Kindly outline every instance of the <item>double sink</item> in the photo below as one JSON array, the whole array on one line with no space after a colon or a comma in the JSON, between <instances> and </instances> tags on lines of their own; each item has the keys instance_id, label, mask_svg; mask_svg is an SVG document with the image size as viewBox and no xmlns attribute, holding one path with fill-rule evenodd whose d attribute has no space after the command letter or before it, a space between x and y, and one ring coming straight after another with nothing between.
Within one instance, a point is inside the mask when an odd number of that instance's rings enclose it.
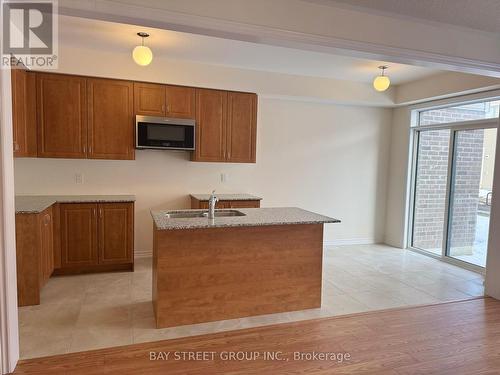
<instances>
[{"instance_id":1,"label":"double sink","mask_svg":"<svg viewBox=\"0 0 500 375\"><path fill-rule=\"evenodd\" d=\"M178 218L208 218L208 211L169 211L165 213L165 217L173 219ZM231 217L246 216L245 214L239 211L235 210L215 210L215 217Z\"/></svg>"}]
</instances>

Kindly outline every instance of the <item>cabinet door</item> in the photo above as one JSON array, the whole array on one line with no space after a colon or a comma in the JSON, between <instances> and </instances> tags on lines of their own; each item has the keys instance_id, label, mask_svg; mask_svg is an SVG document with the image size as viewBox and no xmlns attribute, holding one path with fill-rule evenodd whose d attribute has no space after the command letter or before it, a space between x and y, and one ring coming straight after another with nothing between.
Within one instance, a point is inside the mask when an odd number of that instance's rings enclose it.
<instances>
[{"instance_id":1,"label":"cabinet door","mask_svg":"<svg viewBox=\"0 0 500 375\"><path fill-rule=\"evenodd\" d=\"M133 85L130 81L125 81L106 79L87 79L88 107L88 126L89 144L88 157L94 159L117 159L134 160L134 132L133 109Z\"/></svg>"},{"instance_id":2,"label":"cabinet door","mask_svg":"<svg viewBox=\"0 0 500 375\"><path fill-rule=\"evenodd\" d=\"M35 74L29 73L23 69L12 69L11 74L12 98L13 147L15 157L37 157L37 152L36 115L36 85Z\"/></svg>"},{"instance_id":3,"label":"cabinet door","mask_svg":"<svg viewBox=\"0 0 500 375\"><path fill-rule=\"evenodd\" d=\"M175 86L167 85L165 86L166 104L166 117L184 118L195 119L195 89L190 87Z\"/></svg>"},{"instance_id":4,"label":"cabinet door","mask_svg":"<svg viewBox=\"0 0 500 375\"><path fill-rule=\"evenodd\" d=\"M135 115L161 116L165 116L166 106L165 86L158 84L138 83L134 83L134 109Z\"/></svg>"},{"instance_id":5,"label":"cabinet door","mask_svg":"<svg viewBox=\"0 0 500 375\"><path fill-rule=\"evenodd\" d=\"M226 134L227 140L227 147L226 160L229 162L256 163L256 123L257 95L248 93L228 92L227 121L227 130Z\"/></svg>"},{"instance_id":6,"label":"cabinet door","mask_svg":"<svg viewBox=\"0 0 500 375\"><path fill-rule=\"evenodd\" d=\"M196 161L215 162L224 161L226 153L225 146L225 128L227 97L227 92L218 90L200 89L196 89L196 149L192 156L192 160Z\"/></svg>"},{"instance_id":7,"label":"cabinet door","mask_svg":"<svg viewBox=\"0 0 500 375\"><path fill-rule=\"evenodd\" d=\"M53 239L53 231L52 208L50 207L42 212L40 220L41 232L41 249L40 266L41 270L40 274L41 276L40 285L44 285L53 273L54 269L54 262Z\"/></svg>"},{"instance_id":8,"label":"cabinet door","mask_svg":"<svg viewBox=\"0 0 500 375\"><path fill-rule=\"evenodd\" d=\"M81 77L56 74L47 74L37 73L37 104L38 126L38 157L70 158L85 158L87 154L87 115L85 79Z\"/></svg>"},{"instance_id":9,"label":"cabinet door","mask_svg":"<svg viewBox=\"0 0 500 375\"><path fill-rule=\"evenodd\" d=\"M104 203L99 205L99 224L98 228L99 238L99 264L108 264L129 263L133 263L133 221L134 212L133 203Z\"/></svg>"},{"instance_id":10,"label":"cabinet door","mask_svg":"<svg viewBox=\"0 0 500 375\"><path fill-rule=\"evenodd\" d=\"M81 266L98 265L97 242L97 204L80 204L72 203L70 204L61 204L60 208L61 226L61 264L63 268L68 268Z\"/></svg>"}]
</instances>

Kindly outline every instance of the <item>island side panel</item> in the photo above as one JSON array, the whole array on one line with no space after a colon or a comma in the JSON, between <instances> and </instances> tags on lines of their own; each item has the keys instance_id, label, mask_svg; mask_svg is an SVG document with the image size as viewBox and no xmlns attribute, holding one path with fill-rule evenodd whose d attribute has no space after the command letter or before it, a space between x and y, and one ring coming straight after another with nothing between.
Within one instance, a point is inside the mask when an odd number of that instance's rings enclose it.
<instances>
[{"instance_id":1,"label":"island side panel","mask_svg":"<svg viewBox=\"0 0 500 375\"><path fill-rule=\"evenodd\" d=\"M323 228L323 224L298 224L292 225L212 228L177 230L155 230L153 267L154 271L153 296L157 327L160 328L265 314L321 307Z\"/></svg>"},{"instance_id":2,"label":"island side panel","mask_svg":"<svg viewBox=\"0 0 500 375\"><path fill-rule=\"evenodd\" d=\"M157 267L158 255L157 242L158 244L157 238L160 232L157 227L153 221L153 248L152 271L152 297L153 309L155 316L156 320L157 304Z\"/></svg>"}]
</instances>

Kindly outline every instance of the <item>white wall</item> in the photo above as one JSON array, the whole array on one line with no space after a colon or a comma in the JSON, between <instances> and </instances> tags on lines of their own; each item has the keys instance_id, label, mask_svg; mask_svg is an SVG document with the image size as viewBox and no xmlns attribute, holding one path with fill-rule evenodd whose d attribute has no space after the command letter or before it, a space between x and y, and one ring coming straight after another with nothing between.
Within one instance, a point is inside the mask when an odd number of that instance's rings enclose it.
<instances>
[{"instance_id":1,"label":"white wall","mask_svg":"<svg viewBox=\"0 0 500 375\"><path fill-rule=\"evenodd\" d=\"M152 224L149 212L151 208L189 208L188 193L206 193L215 188L219 192L246 192L263 196L263 206L296 206L341 219L343 223L327 225L325 241L341 241L372 242L383 240L385 216L385 203L390 127L390 110L271 99L263 99L259 101L258 116L257 164L226 164L189 162L187 153L162 151L137 151L135 161L64 160L56 159L15 159L15 184L17 194L113 194L128 193L136 195L136 250L145 251L152 249ZM76 185L73 177L76 172L84 173L84 185ZM223 185L220 181L220 172L229 174L229 181Z\"/></svg>"}]
</instances>

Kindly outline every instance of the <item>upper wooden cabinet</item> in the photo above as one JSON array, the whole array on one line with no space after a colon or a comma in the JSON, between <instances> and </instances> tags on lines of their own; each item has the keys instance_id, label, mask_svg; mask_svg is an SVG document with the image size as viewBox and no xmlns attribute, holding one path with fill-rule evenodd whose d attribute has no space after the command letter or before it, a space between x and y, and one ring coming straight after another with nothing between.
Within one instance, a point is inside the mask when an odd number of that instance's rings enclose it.
<instances>
[{"instance_id":1,"label":"upper wooden cabinet","mask_svg":"<svg viewBox=\"0 0 500 375\"><path fill-rule=\"evenodd\" d=\"M136 115L162 116L178 118L195 118L195 89L190 87L167 85L144 83L134 83L134 111Z\"/></svg>"},{"instance_id":2,"label":"upper wooden cabinet","mask_svg":"<svg viewBox=\"0 0 500 375\"><path fill-rule=\"evenodd\" d=\"M255 94L247 93L229 92L228 97L226 133L226 161L231 162L256 163L256 125L257 97Z\"/></svg>"},{"instance_id":3,"label":"upper wooden cabinet","mask_svg":"<svg viewBox=\"0 0 500 375\"><path fill-rule=\"evenodd\" d=\"M203 89L196 89L196 149L192 156L192 161L256 163L256 122L257 98L255 94Z\"/></svg>"},{"instance_id":4,"label":"upper wooden cabinet","mask_svg":"<svg viewBox=\"0 0 500 375\"><path fill-rule=\"evenodd\" d=\"M133 82L124 80L85 77L62 74L31 72L17 70L12 72L14 156L24 156L52 158L79 158L131 160L135 159L135 115L196 119L196 150L191 153L191 160L203 162L223 162L256 163L256 132L257 94L148 83Z\"/></svg>"},{"instance_id":5,"label":"upper wooden cabinet","mask_svg":"<svg viewBox=\"0 0 500 375\"><path fill-rule=\"evenodd\" d=\"M124 81L105 79L87 79L88 108L88 157L95 159L124 159L133 160L135 156L134 141L133 91L133 84L128 81Z\"/></svg>"},{"instance_id":6,"label":"upper wooden cabinet","mask_svg":"<svg viewBox=\"0 0 500 375\"><path fill-rule=\"evenodd\" d=\"M165 116L166 109L165 86L160 84L138 83L134 83L134 111L136 115L161 116Z\"/></svg>"},{"instance_id":7,"label":"upper wooden cabinet","mask_svg":"<svg viewBox=\"0 0 500 375\"><path fill-rule=\"evenodd\" d=\"M192 160L197 161L216 162L225 161L226 157L226 121L227 91L204 89L196 89L196 143L195 150L192 155Z\"/></svg>"},{"instance_id":8,"label":"upper wooden cabinet","mask_svg":"<svg viewBox=\"0 0 500 375\"><path fill-rule=\"evenodd\" d=\"M37 73L37 100L38 134L38 157L72 158L85 158L87 154L87 113L86 78L75 76L53 74Z\"/></svg>"},{"instance_id":9,"label":"upper wooden cabinet","mask_svg":"<svg viewBox=\"0 0 500 375\"><path fill-rule=\"evenodd\" d=\"M13 69L11 73L13 126L13 148L15 157L37 157L37 141L36 118L36 81L34 73L30 73L23 69Z\"/></svg>"},{"instance_id":10,"label":"upper wooden cabinet","mask_svg":"<svg viewBox=\"0 0 500 375\"><path fill-rule=\"evenodd\" d=\"M169 85L165 85L166 107L166 117L180 118L195 119L195 89L190 87L175 86Z\"/></svg>"}]
</instances>

